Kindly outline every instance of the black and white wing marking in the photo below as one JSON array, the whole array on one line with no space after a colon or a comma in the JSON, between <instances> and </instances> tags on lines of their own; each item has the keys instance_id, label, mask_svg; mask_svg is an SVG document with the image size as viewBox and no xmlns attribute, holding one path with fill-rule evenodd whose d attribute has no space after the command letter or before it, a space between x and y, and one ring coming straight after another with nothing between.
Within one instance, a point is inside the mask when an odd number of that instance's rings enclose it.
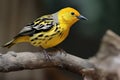
<instances>
[{"instance_id":1,"label":"black and white wing marking","mask_svg":"<svg viewBox=\"0 0 120 80\"><path fill-rule=\"evenodd\" d=\"M25 36L31 36L36 33L42 32L46 32L50 30L54 25L55 23L53 21L52 17L48 16L49 17L44 17L43 15L43 17L36 19L33 23L29 24L22 29L17 36L14 37Z\"/></svg>"},{"instance_id":2,"label":"black and white wing marking","mask_svg":"<svg viewBox=\"0 0 120 80\"><path fill-rule=\"evenodd\" d=\"M33 30L31 26L25 26L18 34L18 35L14 37L16 38L20 36L27 36L31 35L35 33L35 32L34 28Z\"/></svg>"}]
</instances>

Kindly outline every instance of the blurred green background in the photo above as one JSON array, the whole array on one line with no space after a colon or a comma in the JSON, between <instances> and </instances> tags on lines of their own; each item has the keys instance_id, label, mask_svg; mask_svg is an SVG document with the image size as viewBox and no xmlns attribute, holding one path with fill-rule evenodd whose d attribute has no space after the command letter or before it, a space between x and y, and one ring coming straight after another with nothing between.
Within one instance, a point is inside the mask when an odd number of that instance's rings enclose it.
<instances>
[{"instance_id":1,"label":"blurred green background","mask_svg":"<svg viewBox=\"0 0 120 80\"><path fill-rule=\"evenodd\" d=\"M11 39L27 24L31 22L37 18L43 15L48 14L54 13L62 8L67 7L69 6L74 8L81 12L81 14L88 18L88 21L80 21L78 22L74 25L73 26L71 30L68 38L62 43L59 46L65 50L66 51L77 56L79 56L83 58L88 58L94 55L98 51L100 44L102 38L106 31L106 30L110 29L117 33L118 34L120 34L120 0L0 0L0 45L4 44L5 43ZM38 74L40 74L41 73L37 70L38 71L25 71L9 73L5 74L1 73L0 76L0 80L25 80L39 80ZM34 47L29 44L25 43L27 44L19 44L14 46L10 49L9 50L17 51L39 51L39 49ZM1 47L0 52L4 53L8 51L8 50L9 49L2 49ZM32 79L31 76L31 75L33 75ZM18 77L13 77L16 76Z\"/></svg>"}]
</instances>

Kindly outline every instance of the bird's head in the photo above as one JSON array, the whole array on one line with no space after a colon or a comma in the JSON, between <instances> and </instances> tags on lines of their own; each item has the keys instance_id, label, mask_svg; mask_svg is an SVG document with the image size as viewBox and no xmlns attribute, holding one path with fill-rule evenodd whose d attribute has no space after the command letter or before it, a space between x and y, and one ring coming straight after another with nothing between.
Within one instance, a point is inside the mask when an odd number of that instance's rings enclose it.
<instances>
[{"instance_id":1,"label":"bird's head","mask_svg":"<svg viewBox=\"0 0 120 80\"><path fill-rule=\"evenodd\" d=\"M58 13L58 19L61 21L72 25L73 24L79 20L87 20L87 18L81 15L78 11L73 8L69 7L61 9Z\"/></svg>"}]
</instances>

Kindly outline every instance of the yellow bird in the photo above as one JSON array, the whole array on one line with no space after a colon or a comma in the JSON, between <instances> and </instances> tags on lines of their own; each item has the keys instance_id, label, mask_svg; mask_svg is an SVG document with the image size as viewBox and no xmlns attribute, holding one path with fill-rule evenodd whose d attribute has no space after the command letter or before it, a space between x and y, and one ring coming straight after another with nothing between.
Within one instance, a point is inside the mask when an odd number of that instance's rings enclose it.
<instances>
[{"instance_id":1,"label":"yellow bird","mask_svg":"<svg viewBox=\"0 0 120 80\"><path fill-rule=\"evenodd\" d=\"M73 8L69 7L65 7L67 8L64 8L55 13L47 15L45 15L37 19L33 22L32 23L25 26L12 40L7 43L3 45L3 47L7 47L9 48L15 44L23 42L27 42L32 44L32 45L37 47L41 47L45 49L53 47L57 45L63 41L68 36L71 26L79 20L87 20L87 18L86 18L79 13L78 11Z\"/></svg>"}]
</instances>

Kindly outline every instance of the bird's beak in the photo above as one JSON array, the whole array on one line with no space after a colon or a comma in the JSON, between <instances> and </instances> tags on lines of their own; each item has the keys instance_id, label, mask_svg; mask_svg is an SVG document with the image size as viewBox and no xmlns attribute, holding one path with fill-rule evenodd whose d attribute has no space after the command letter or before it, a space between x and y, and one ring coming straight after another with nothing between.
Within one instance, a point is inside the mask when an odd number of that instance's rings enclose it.
<instances>
[{"instance_id":1,"label":"bird's beak","mask_svg":"<svg viewBox=\"0 0 120 80\"><path fill-rule=\"evenodd\" d=\"M81 15L76 17L79 19L84 20L89 20L87 18Z\"/></svg>"}]
</instances>

